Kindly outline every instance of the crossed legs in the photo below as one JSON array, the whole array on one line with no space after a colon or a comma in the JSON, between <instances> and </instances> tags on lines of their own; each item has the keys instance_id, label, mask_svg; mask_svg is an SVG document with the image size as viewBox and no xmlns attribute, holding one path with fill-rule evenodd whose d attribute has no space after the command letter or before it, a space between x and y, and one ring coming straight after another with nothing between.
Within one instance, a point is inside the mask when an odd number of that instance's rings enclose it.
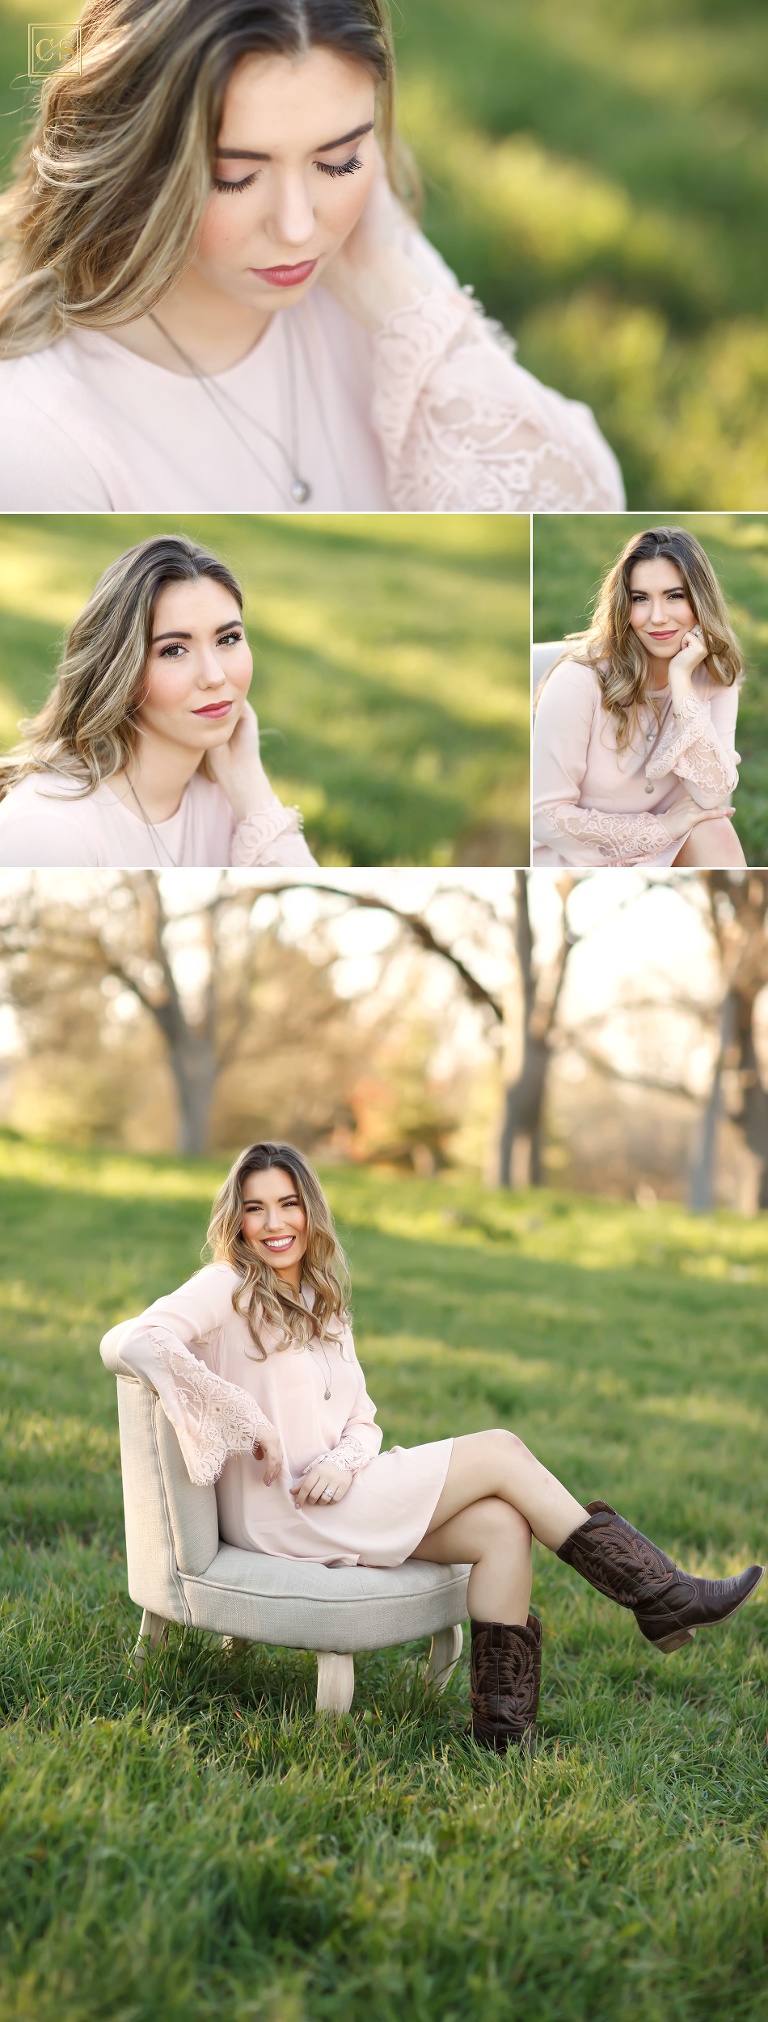
<instances>
[{"instance_id":1,"label":"crossed legs","mask_svg":"<svg viewBox=\"0 0 768 2022\"><path fill-rule=\"evenodd\" d=\"M412 1556L441 1564L472 1563L468 1593L469 1609L473 1619L511 1624L526 1623L531 1591L531 1534L554 1551L586 1521L588 1513L537 1459L517 1436L503 1429L456 1437L445 1483L430 1525Z\"/></svg>"}]
</instances>

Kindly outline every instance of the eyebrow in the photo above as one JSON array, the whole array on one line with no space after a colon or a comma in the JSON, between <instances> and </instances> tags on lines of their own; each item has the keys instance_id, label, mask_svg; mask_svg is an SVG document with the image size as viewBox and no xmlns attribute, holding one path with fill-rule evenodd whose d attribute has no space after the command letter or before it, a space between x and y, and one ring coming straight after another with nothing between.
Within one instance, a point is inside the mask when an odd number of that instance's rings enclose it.
<instances>
[{"instance_id":1,"label":"eyebrow","mask_svg":"<svg viewBox=\"0 0 768 2022\"><path fill-rule=\"evenodd\" d=\"M330 142L319 145L311 151L317 153L329 151L362 137L373 130L375 122L371 121ZM214 157L219 160L228 159L240 159L262 161L269 161L273 158L267 153L246 150L216 148Z\"/></svg>"},{"instance_id":2,"label":"eyebrow","mask_svg":"<svg viewBox=\"0 0 768 2022\"><path fill-rule=\"evenodd\" d=\"M151 643L158 643L166 639L191 639L194 635L179 628L175 630L153 636ZM233 620L221 624L215 628L214 636L218 636L221 632L229 630L242 623L241 619Z\"/></svg>"}]
</instances>

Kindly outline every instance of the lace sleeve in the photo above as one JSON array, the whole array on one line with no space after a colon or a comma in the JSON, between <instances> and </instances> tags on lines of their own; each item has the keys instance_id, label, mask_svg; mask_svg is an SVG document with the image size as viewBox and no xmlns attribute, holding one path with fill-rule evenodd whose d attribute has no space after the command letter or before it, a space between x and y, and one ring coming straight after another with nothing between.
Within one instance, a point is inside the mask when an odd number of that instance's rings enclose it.
<instances>
[{"instance_id":1,"label":"lace sleeve","mask_svg":"<svg viewBox=\"0 0 768 2022\"><path fill-rule=\"evenodd\" d=\"M712 721L710 701L692 692L686 699L677 715L671 713L655 751L645 767L648 781L657 781L672 773L689 782L691 792L701 805L717 805L730 795L738 783L737 754L724 745Z\"/></svg>"},{"instance_id":2,"label":"lace sleeve","mask_svg":"<svg viewBox=\"0 0 768 2022\"><path fill-rule=\"evenodd\" d=\"M232 866L270 865L274 866L301 865L314 865L315 861L301 831L301 815L297 807L285 807L277 801L263 812L248 815L236 825L231 844L230 861Z\"/></svg>"},{"instance_id":3,"label":"lace sleeve","mask_svg":"<svg viewBox=\"0 0 768 2022\"><path fill-rule=\"evenodd\" d=\"M315 1466L321 1461L327 1461L340 1470L354 1474L368 1465L378 1452L381 1438L378 1428L373 1428L377 1435L375 1446L366 1444L359 1436L346 1431L336 1447L325 1451L317 1456L311 1465Z\"/></svg>"},{"instance_id":4,"label":"lace sleeve","mask_svg":"<svg viewBox=\"0 0 768 2022\"><path fill-rule=\"evenodd\" d=\"M467 289L434 287L391 315L373 338L374 388L372 418L383 449L391 497L397 510L426 512L597 511L623 507L624 493L619 467L588 408L544 386L516 362L512 340L486 317Z\"/></svg>"},{"instance_id":5,"label":"lace sleeve","mask_svg":"<svg viewBox=\"0 0 768 2022\"><path fill-rule=\"evenodd\" d=\"M250 1453L259 1428L271 1424L254 1399L245 1391L218 1376L178 1341L170 1330L152 1327L120 1346L120 1358L158 1397L163 1410L174 1427L190 1479L201 1486L216 1483L230 1454Z\"/></svg>"},{"instance_id":6,"label":"lace sleeve","mask_svg":"<svg viewBox=\"0 0 768 2022\"><path fill-rule=\"evenodd\" d=\"M610 814L599 810L569 805L542 808L537 823L537 840L550 840L547 829L554 832L555 846L566 860L578 865L609 864L628 867L659 855L671 843L670 833L659 818L650 814Z\"/></svg>"}]
</instances>

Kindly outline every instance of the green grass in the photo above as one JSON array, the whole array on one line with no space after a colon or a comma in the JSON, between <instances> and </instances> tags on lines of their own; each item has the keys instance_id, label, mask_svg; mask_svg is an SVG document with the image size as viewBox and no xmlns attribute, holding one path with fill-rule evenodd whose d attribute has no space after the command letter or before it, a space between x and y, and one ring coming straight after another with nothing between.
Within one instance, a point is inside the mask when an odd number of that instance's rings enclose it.
<instances>
[{"instance_id":1,"label":"green grass","mask_svg":"<svg viewBox=\"0 0 768 2022\"><path fill-rule=\"evenodd\" d=\"M3 2022L252 2022L396 2022L503 2022L514 2013L544 2022L755 2022L766 2013L766 1607L761 1594L730 1628L665 1661L654 1655L629 1623L546 1552L536 1550L534 1603L546 1626L540 1750L533 1766L487 1758L465 1743L466 1657L443 1700L424 1699L416 1647L359 1659L354 1707L335 1727L312 1719L313 1662L307 1654L261 1650L229 1656L202 1637L175 1632L140 1680L129 1662L138 1613L126 1598L114 1387L97 1359L102 1328L194 1270L218 1167L51 1149L6 1137L0 1145L8 1342L3 1387L2 1815L0 2013ZM764 1549L767 1225L546 1194L501 1196L454 1177L437 1184L337 1168L326 1179L353 1262L357 1341L390 1445L507 1422L582 1496L611 1499L697 1569L724 1572Z\"/></svg>"},{"instance_id":2,"label":"green grass","mask_svg":"<svg viewBox=\"0 0 768 2022\"><path fill-rule=\"evenodd\" d=\"M763 241L768 192L764 83L768 58L768 18L757 0L569 0L398 0L393 9L401 83L401 122L425 172L427 229L453 267L518 340L521 361L540 376L591 403L622 460L632 508L756 510L767 505L768 459L764 421L768 380ZM0 157L9 159L21 129L25 97L10 85L26 68L26 6L22 0L0 0ZM70 20L79 10L68 0L52 0L47 17Z\"/></svg>"},{"instance_id":3,"label":"green grass","mask_svg":"<svg viewBox=\"0 0 768 2022\"><path fill-rule=\"evenodd\" d=\"M768 520L764 516L709 514L702 516L675 513L673 522L689 529L702 541L721 583L745 657L746 678L739 705L737 744L742 760L734 824L750 865L768 864ZM558 639L586 625L604 573L634 531L654 521L642 516L610 515L537 516L534 525L533 637L541 641Z\"/></svg>"},{"instance_id":4,"label":"green grass","mask_svg":"<svg viewBox=\"0 0 768 2022\"><path fill-rule=\"evenodd\" d=\"M6 747L17 741L19 717L39 707L51 684L65 623L74 618L106 564L135 542L163 530L187 532L230 562L244 586L246 622L254 657L253 701L262 727L265 764L279 794L303 810L308 841L321 864L515 863L528 856L528 748L529 526L525 516L206 516L185 514L173 518L141 515L7 516L0 527L0 735Z\"/></svg>"}]
</instances>

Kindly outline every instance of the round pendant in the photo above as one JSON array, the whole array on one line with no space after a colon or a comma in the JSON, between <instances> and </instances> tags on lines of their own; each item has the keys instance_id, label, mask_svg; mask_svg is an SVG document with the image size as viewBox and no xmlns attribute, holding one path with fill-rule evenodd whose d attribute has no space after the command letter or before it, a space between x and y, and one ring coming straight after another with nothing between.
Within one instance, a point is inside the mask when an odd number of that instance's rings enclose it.
<instances>
[{"instance_id":1,"label":"round pendant","mask_svg":"<svg viewBox=\"0 0 768 2022\"><path fill-rule=\"evenodd\" d=\"M308 482L298 476L293 481L291 487L291 497L295 503L301 505L308 501L311 496L311 488Z\"/></svg>"},{"instance_id":2,"label":"round pendant","mask_svg":"<svg viewBox=\"0 0 768 2022\"><path fill-rule=\"evenodd\" d=\"M326 1389L324 1393L324 1397L326 1401L330 1399L331 1393L329 1389Z\"/></svg>"},{"instance_id":3,"label":"round pendant","mask_svg":"<svg viewBox=\"0 0 768 2022\"><path fill-rule=\"evenodd\" d=\"M654 789L653 783L647 783L645 787L645 792L647 796L653 793Z\"/></svg>"}]
</instances>

